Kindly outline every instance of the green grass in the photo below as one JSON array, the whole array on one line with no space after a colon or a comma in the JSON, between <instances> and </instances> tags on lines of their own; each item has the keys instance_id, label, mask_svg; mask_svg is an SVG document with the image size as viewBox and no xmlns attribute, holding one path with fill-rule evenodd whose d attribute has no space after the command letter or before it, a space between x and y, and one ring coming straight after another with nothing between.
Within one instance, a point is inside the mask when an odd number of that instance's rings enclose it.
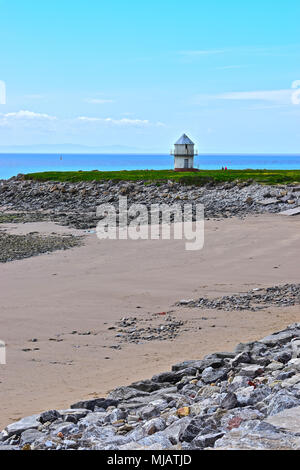
<instances>
[{"instance_id":1,"label":"green grass","mask_svg":"<svg viewBox=\"0 0 300 470\"><path fill-rule=\"evenodd\" d=\"M178 181L184 184L190 184L201 185L210 181L221 182L229 182L234 180L238 180L242 181L249 180L264 184L295 183L300 183L300 170L256 170L249 169L245 170L229 170L225 171L219 170L201 170L198 172L175 172L171 170L144 170L122 171L79 171L57 172L50 172L32 173L25 175L25 179L31 179L41 181L70 182L95 181L103 181L107 180L122 181L134 181L155 182L170 180Z\"/></svg>"}]
</instances>

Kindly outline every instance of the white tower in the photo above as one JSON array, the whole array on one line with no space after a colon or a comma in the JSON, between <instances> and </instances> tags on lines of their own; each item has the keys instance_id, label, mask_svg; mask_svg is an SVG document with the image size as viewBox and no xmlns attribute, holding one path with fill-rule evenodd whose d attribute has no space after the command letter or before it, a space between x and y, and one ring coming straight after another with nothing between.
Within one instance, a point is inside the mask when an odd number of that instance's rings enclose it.
<instances>
[{"instance_id":1,"label":"white tower","mask_svg":"<svg viewBox=\"0 0 300 470\"><path fill-rule=\"evenodd\" d=\"M199 171L194 168L194 157L197 153L194 148L194 144L186 134L183 134L178 141L174 144L175 149L174 152L170 152L174 155L174 171Z\"/></svg>"}]
</instances>

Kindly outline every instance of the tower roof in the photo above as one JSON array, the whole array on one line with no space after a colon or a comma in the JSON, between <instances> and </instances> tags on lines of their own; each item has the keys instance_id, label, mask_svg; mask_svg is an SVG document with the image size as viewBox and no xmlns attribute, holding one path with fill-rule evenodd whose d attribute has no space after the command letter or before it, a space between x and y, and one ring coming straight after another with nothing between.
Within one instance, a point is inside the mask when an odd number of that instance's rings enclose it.
<instances>
[{"instance_id":1,"label":"tower roof","mask_svg":"<svg viewBox=\"0 0 300 470\"><path fill-rule=\"evenodd\" d=\"M185 134L183 134L177 141L175 144L176 145L181 145L190 144L194 145L194 144L189 137Z\"/></svg>"}]
</instances>

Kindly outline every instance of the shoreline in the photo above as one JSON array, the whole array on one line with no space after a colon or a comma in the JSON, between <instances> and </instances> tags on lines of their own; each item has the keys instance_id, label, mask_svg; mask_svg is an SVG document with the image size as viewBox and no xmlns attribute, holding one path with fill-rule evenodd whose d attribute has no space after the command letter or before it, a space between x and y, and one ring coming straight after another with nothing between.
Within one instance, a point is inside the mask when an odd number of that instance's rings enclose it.
<instances>
[{"instance_id":1,"label":"shoreline","mask_svg":"<svg viewBox=\"0 0 300 470\"><path fill-rule=\"evenodd\" d=\"M87 235L84 246L3 264L0 273L0 280L5 289L2 300L1 333L7 344L8 364L3 366L0 392L7 409L1 411L1 427L34 412L41 412L56 403L58 408L64 408L74 401L104 394L119 385L128 384L169 368L175 360L196 359L219 349L233 348L237 342L257 339L258 334L268 334L300 319L298 306L282 308L271 307L259 312L226 312L215 310L200 310L173 306L176 301L206 296L215 297L249 291L254 288L298 282L299 222L297 217L289 218L276 214L264 214L238 218L205 221L205 248L196 255L185 251L183 240L159 241L152 240L128 241L107 240L103 244L92 234ZM179 335L174 339L162 341L150 341L143 344L125 344L121 350L110 348L119 344L116 331L108 329L124 317L136 317L154 326L155 313L172 310L177 320L185 322ZM17 230L25 230L27 224L11 224ZM49 222L43 222L39 230L44 233ZM69 231L71 228L56 226L58 231Z\"/></svg>"},{"instance_id":2,"label":"shoreline","mask_svg":"<svg viewBox=\"0 0 300 470\"><path fill-rule=\"evenodd\" d=\"M232 352L215 352L194 360L181 361L173 366L171 371L157 373L150 379L145 379L117 387L105 397L98 396L77 402L64 409L55 408L22 418L18 421L10 424L0 434L0 450L198 450L300 450L299 430L300 414L300 323L293 323L283 330L274 332L261 339L238 344Z\"/></svg>"}]
</instances>

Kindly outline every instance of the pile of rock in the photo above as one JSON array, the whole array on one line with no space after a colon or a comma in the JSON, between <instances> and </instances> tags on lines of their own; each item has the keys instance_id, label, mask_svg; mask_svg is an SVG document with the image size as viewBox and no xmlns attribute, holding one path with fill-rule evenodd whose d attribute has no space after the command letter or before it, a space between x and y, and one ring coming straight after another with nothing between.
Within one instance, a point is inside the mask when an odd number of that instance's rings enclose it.
<instances>
[{"instance_id":1,"label":"pile of rock","mask_svg":"<svg viewBox=\"0 0 300 470\"><path fill-rule=\"evenodd\" d=\"M109 327L110 330L115 329L116 333L115 337L119 340L120 343L129 343L142 344L146 342L157 340L161 341L168 340L172 340L176 338L185 322L181 320L177 320L174 316L166 312L162 312L154 315L156 318L156 322L153 317L143 319L135 317L129 317L121 319L121 321L117 322L115 326ZM164 322L160 320L164 318Z\"/></svg>"},{"instance_id":2,"label":"pile of rock","mask_svg":"<svg viewBox=\"0 0 300 470\"><path fill-rule=\"evenodd\" d=\"M0 449L108 449L112 450L155 449L205 449L209 448L228 449L300 449L300 357L300 324L296 323L261 340L238 345L234 352L221 352L209 355L203 359L186 361L173 366L172 371L158 374L147 380L134 383L127 387L120 387L112 391L107 398L100 398L76 403L66 410L53 410L26 418L7 426L0 436Z\"/></svg>"},{"instance_id":3,"label":"pile of rock","mask_svg":"<svg viewBox=\"0 0 300 470\"><path fill-rule=\"evenodd\" d=\"M209 183L204 186L187 186L173 181L148 183L141 181L135 182L97 181L73 183L69 182L56 183L52 182L40 182L13 178L9 180L0 180L0 207L5 211L12 210L34 212L40 218L40 212L47 212L47 218L82 229L95 227L99 219L96 215L96 208L101 204L112 203L118 210L119 196L127 196L128 204L137 203L143 203L149 210L151 204L165 204L170 205L179 204L182 208L184 204L192 204L194 217L196 217L196 204L204 204L206 217L220 217L243 216L249 214L269 212L278 212L300 205L300 187L295 185L283 186L263 186L254 183L234 181L230 183L220 184Z\"/></svg>"},{"instance_id":4,"label":"pile of rock","mask_svg":"<svg viewBox=\"0 0 300 470\"><path fill-rule=\"evenodd\" d=\"M82 237L71 235L40 235L35 233L31 233L24 235L17 235L9 234L3 231L0 231L0 263L10 262L8 261L18 260L45 253L49 253L58 250L65 250L82 244Z\"/></svg>"},{"instance_id":5,"label":"pile of rock","mask_svg":"<svg viewBox=\"0 0 300 470\"><path fill-rule=\"evenodd\" d=\"M236 310L243 310L258 311L272 306L281 307L286 307L300 304L300 284L287 284L280 286L276 286L263 289L256 288L246 293L241 293L229 296L224 296L217 298L211 299L203 297L196 300L182 300L175 305L194 307L205 309L213 309L229 311Z\"/></svg>"}]
</instances>

